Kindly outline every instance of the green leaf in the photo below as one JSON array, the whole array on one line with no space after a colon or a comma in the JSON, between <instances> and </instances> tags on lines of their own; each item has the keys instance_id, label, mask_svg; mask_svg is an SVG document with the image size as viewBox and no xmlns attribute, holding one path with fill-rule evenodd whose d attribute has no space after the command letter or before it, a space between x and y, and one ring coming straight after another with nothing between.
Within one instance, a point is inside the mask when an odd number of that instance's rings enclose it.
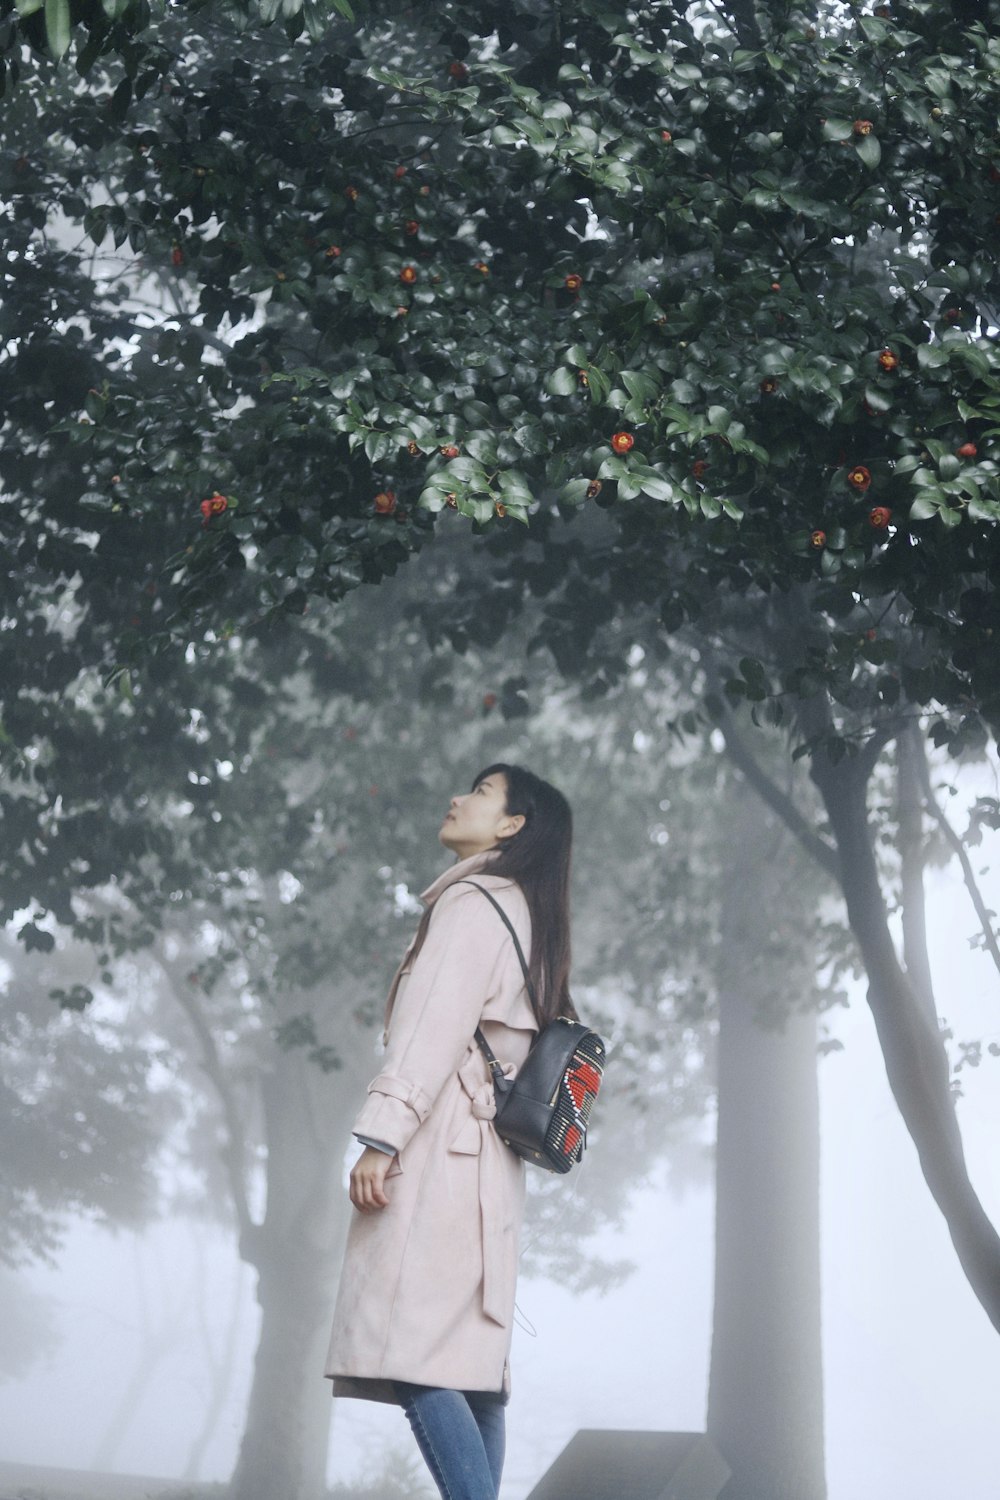
<instances>
[{"instance_id":1,"label":"green leaf","mask_svg":"<svg viewBox=\"0 0 1000 1500\"><path fill-rule=\"evenodd\" d=\"M853 122L848 119L839 118L827 118L823 123L822 130L823 138L828 141L838 142L849 139L853 134Z\"/></svg>"},{"instance_id":2,"label":"green leaf","mask_svg":"<svg viewBox=\"0 0 1000 1500\"><path fill-rule=\"evenodd\" d=\"M45 0L17 0L16 7L18 13L22 18L26 18L40 10L45 2Z\"/></svg>"},{"instance_id":3,"label":"green leaf","mask_svg":"<svg viewBox=\"0 0 1000 1500\"><path fill-rule=\"evenodd\" d=\"M931 518L937 514L940 507L938 501L926 494L921 494L911 505L909 515L911 521L917 521Z\"/></svg>"},{"instance_id":4,"label":"green leaf","mask_svg":"<svg viewBox=\"0 0 1000 1500\"><path fill-rule=\"evenodd\" d=\"M654 470L639 466L634 475L639 481L642 492L654 499L665 501L672 501L678 498L675 494L672 484L665 478Z\"/></svg>"},{"instance_id":5,"label":"green leaf","mask_svg":"<svg viewBox=\"0 0 1000 1500\"><path fill-rule=\"evenodd\" d=\"M61 58L69 48L71 37L71 24L69 0L45 0L45 21L48 46L54 57Z\"/></svg>"},{"instance_id":6,"label":"green leaf","mask_svg":"<svg viewBox=\"0 0 1000 1500\"><path fill-rule=\"evenodd\" d=\"M865 387L864 398L868 405L874 412L883 413L891 410L891 403L885 393L870 385Z\"/></svg>"},{"instance_id":7,"label":"green leaf","mask_svg":"<svg viewBox=\"0 0 1000 1500\"><path fill-rule=\"evenodd\" d=\"M575 394L580 387L579 377L566 367L562 366L546 375L543 383L544 388L549 394L559 396L569 396Z\"/></svg>"},{"instance_id":8,"label":"green leaf","mask_svg":"<svg viewBox=\"0 0 1000 1500\"><path fill-rule=\"evenodd\" d=\"M918 366L923 369L935 369L947 364L949 357L948 349L937 342L936 344L922 344L918 346L917 351Z\"/></svg>"},{"instance_id":9,"label":"green leaf","mask_svg":"<svg viewBox=\"0 0 1000 1500\"><path fill-rule=\"evenodd\" d=\"M857 154L865 165L870 168L876 167L881 160L882 153L880 143L874 134L858 137L855 147Z\"/></svg>"},{"instance_id":10,"label":"green leaf","mask_svg":"<svg viewBox=\"0 0 1000 1500\"><path fill-rule=\"evenodd\" d=\"M646 404L653 400L657 394L659 387L658 382L651 373L628 370L623 370L621 376L622 381L629 394L634 400Z\"/></svg>"},{"instance_id":11,"label":"green leaf","mask_svg":"<svg viewBox=\"0 0 1000 1500\"><path fill-rule=\"evenodd\" d=\"M557 498L561 503L570 504L579 504L586 500L590 480L577 478L568 482L558 491Z\"/></svg>"}]
</instances>

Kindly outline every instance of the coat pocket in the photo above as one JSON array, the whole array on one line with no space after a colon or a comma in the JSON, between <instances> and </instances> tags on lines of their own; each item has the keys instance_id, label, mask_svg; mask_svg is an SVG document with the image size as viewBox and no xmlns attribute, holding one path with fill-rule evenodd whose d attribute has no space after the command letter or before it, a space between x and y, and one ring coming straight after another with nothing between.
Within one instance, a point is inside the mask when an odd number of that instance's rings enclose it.
<instances>
[{"instance_id":1,"label":"coat pocket","mask_svg":"<svg viewBox=\"0 0 1000 1500\"><path fill-rule=\"evenodd\" d=\"M463 1121L455 1135L449 1143L448 1151L460 1154L473 1155L480 1155L482 1142L479 1121L469 1116Z\"/></svg>"}]
</instances>

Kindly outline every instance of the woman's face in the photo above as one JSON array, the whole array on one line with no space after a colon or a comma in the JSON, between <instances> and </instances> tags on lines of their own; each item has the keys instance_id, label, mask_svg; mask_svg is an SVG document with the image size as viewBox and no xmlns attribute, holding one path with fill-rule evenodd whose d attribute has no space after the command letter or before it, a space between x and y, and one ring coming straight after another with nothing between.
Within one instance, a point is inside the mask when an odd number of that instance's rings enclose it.
<instances>
[{"instance_id":1,"label":"woman's face","mask_svg":"<svg viewBox=\"0 0 1000 1500\"><path fill-rule=\"evenodd\" d=\"M439 832L439 841L461 859L495 848L498 842L515 834L525 824L523 815L510 816L506 811L507 791L506 777L500 772L483 779L471 792L454 796Z\"/></svg>"}]
</instances>

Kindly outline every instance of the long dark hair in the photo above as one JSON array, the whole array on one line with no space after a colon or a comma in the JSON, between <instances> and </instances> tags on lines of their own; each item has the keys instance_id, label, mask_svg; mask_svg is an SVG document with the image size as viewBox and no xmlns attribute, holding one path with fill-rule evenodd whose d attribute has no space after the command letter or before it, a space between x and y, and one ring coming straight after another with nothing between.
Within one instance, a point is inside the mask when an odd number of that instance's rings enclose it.
<instances>
[{"instance_id":1,"label":"long dark hair","mask_svg":"<svg viewBox=\"0 0 1000 1500\"><path fill-rule=\"evenodd\" d=\"M506 811L509 816L524 816L525 822L517 833L499 843L497 854L488 867L489 873L511 879L521 888L527 902L533 925L529 969L535 993L534 1013L541 1028L560 1015L577 1018L569 990L569 975L571 959L569 893L572 834L572 812L566 799L554 786L522 767L497 762L481 771L473 781L473 790L489 776L503 775L506 785Z\"/></svg>"},{"instance_id":2,"label":"long dark hair","mask_svg":"<svg viewBox=\"0 0 1000 1500\"><path fill-rule=\"evenodd\" d=\"M490 775L503 775L506 786L506 813L511 816L524 816L525 822L516 834L500 842L484 873L500 875L517 883L526 898L531 919L532 935L529 971L535 994L533 1010L540 1029L559 1016L578 1019L569 991L570 948L569 885L572 836L572 814L567 800L555 787L523 768L497 762L481 771L474 780L472 790ZM424 912L410 952L411 963L421 951L433 911L433 905Z\"/></svg>"}]
</instances>

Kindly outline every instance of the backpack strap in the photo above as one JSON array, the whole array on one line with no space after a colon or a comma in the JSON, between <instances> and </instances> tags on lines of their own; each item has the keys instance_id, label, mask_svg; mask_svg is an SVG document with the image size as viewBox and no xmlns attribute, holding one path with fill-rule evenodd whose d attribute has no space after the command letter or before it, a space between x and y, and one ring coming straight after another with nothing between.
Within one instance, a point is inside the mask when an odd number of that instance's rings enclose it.
<instances>
[{"instance_id":1,"label":"backpack strap","mask_svg":"<svg viewBox=\"0 0 1000 1500\"><path fill-rule=\"evenodd\" d=\"M486 889L473 880L461 880L453 883L471 885L482 893L495 909L506 927L512 939L520 964L533 1009L536 1004L536 995L522 948L514 927L503 908ZM481 1029L477 1027L475 1037L493 1076L495 1086L503 1093L512 1085L503 1073L501 1066L491 1049Z\"/></svg>"}]
</instances>

